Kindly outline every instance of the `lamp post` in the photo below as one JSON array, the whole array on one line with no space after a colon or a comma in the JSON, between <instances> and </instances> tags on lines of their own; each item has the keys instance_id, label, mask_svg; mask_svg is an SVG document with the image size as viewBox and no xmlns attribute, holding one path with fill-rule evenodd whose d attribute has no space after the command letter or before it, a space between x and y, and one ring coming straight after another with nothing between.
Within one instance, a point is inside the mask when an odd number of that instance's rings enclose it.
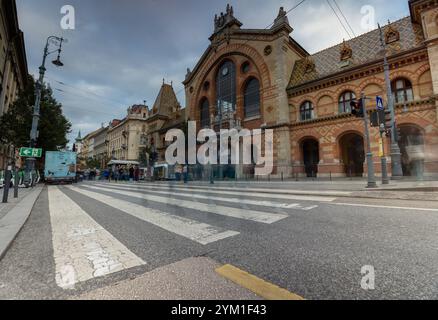
<instances>
[{"instance_id":1,"label":"lamp post","mask_svg":"<svg viewBox=\"0 0 438 320\"><path fill-rule=\"evenodd\" d=\"M383 35L383 31L379 24L380 37L381 45L383 49L384 53L384 68L385 80L387 91L388 109L391 113L391 152L392 174L392 179L395 180L402 179L403 175L403 171L401 161L401 153L400 148L398 144L396 132L397 128L396 126L394 102L391 85L388 60L386 50L387 49L385 40Z\"/></svg>"},{"instance_id":2,"label":"lamp post","mask_svg":"<svg viewBox=\"0 0 438 320\"><path fill-rule=\"evenodd\" d=\"M38 137L38 124L40 116L40 108L43 85L44 85L44 79L46 68L45 66L47 57L51 54L57 52L58 54L57 59L51 62L58 67L63 67L63 63L60 60L60 56L62 49L62 45L66 40L62 38L55 36L51 36L47 38L46 44L44 49L43 58L42 64L39 69L39 79L36 85L36 98L33 113L32 127L30 135L30 148L34 148ZM26 171L25 184L26 186L33 185L33 178L31 178L30 174L35 168L35 158L26 158ZM49 51L49 47L51 43L55 44L59 48L53 51Z\"/></svg>"}]
</instances>

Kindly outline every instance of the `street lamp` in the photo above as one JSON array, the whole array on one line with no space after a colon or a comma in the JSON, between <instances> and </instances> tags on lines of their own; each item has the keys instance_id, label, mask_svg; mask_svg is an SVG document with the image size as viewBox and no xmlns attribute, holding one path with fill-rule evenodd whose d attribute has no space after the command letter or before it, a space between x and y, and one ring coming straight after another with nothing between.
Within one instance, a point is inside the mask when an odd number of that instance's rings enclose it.
<instances>
[{"instance_id":1,"label":"street lamp","mask_svg":"<svg viewBox=\"0 0 438 320\"><path fill-rule=\"evenodd\" d=\"M62 46L63 42L66 42L66 39L55 36L48 36L44 50L42 64L39 69L39 79L36 85L36 98L33 113L32 127L30 135L30 148L34 148L38 137L38 124L40 116L40 108L42 91L44 84L44 78L46 70L45 66L47 57L51 54L57 52L58 54L57 59L51 62L56 66L61 68L64 64L60 60L60 55L62 50ZM35 158L26 158L26 171L25 184L26 186L33 185L33 180L30 176L30 173L34 171L35 167ZM57 49L53 51L49 51L49 47L51 43L57 46Z\"/></svg>"}]
</instances>

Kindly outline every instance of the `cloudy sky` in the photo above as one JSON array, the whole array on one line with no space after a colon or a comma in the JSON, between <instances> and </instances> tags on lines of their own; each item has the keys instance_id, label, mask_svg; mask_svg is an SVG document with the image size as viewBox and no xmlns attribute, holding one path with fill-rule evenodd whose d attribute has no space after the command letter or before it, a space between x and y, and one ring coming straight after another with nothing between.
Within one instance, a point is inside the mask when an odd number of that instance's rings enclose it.
<instances>
[{"instance_id":1,"label":"cloudy sky","mask_svg":"<svg viewBox=\"0 0 438 320\"><path fill-rule=\"evenodd\" d=\"M65 67L58 69L52 65L48 67L47 80L55 91L57 99L63 104L65 113L73 125L72 139L77 136L79 130L86 134L115 118L124 117L128 106L146 101L152 106L164 78L168 82L172 81L182 106L185 102L182 82L188 67L192 68L209 44L208 38L212 34L214 14L224 11L228 2L234 6L235 16L244 24L243 28L266 28L273 22L281 5L288 11L301 0L108 0L17 0L20 28L24 31L30 73L35 75L38 71L46 38L51 34L68 38L62 57ZM307 0L287 15L294 30L291 36L312 54L350 38L325 0ZM329 0L335 10L339 7L357 36L367 31L361 20L368 21L361 10L365 6L372 6L375 10L375 22L386 23L389 19L393 21L409 14L408 0L336 0ZM62 7L68 4L75 8L76 23L75 30L62 30L60 23L63 16L60 12ZM342 14L338 11L338 16L343 20Z\"/></svg>"}]
</instances>

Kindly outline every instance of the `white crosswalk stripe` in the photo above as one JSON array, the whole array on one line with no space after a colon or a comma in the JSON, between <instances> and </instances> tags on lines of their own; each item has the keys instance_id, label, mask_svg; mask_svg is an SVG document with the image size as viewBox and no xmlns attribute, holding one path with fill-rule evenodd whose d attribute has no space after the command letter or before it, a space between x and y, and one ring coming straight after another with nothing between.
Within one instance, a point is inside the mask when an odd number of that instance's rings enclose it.
<instances>
[{"instance_id":1,"label":"white crosswalk stripe","mask_svg":"<svg viewBox=\"0 0 438 320\"><path fill-rule=\"evenodd\" d=\"M95 190L105 191L118 194L142 199L146 200L184 208L210 213L241 219L253 221L261 223L271 224L287 218L288 215L252 210L222 206L214 204L206 204L198 202L177 199L173 199L168 197L156 196L145 194L141 194L133 192L124 191L85 185L84 187Z\"/></svg>"},{"instance_id":2,"label":"white crosswalk stripe","mask_svg":"<svg viewBox=\"0 0 438 320\"><path fill-rule=\"evenodd\" d=\"M139 184L135 185L141 188L160 188L166 190L179 190L190 191L190 189L196 190L203 193L219 195L230 195L248 197L252 197L272 199L291 200L322 202L334 202L337 198L328 196L324 196L310 195L309 196L296 194L275 194L270 192L266 193L263 189L251 189L225 188L219 187L215 188L194 186L170 185L156 184L158 185ZM129 185L122 183L119 184L115 183L108 183L108 185Z\"/></svg>"},{"instance_id":3,"label":"white crosswalk stripe","mask_svg":"<svg viewBox=\"0 0 438 320\"><path fill-rule=\"evenodd\" d=\"M95 221L72 200L68 197L56 187L49 187L48 191L49 201L49 205L52 233L52 239L56 269L56 282L59 287L66 289L72 289L76 283L86 281L96 277L104 276L109 274L145 264L145 262L134 254Z\"/></svg>"},{"instance_id":4,"label":"white crosswalk stripe","mask_svg":"<svg viewBox=\"0 0 438 320\"><path fill-rule=\"evenodd\" d=\"M213 195L204 195L197 193L200 191L192 190L182 190L187 192L176 191L172 192L173 191L166 188L157 187L149 188L142 188L137 185L117 185L99 184L95 184L95 186L102 187L112 187L120 189L142 191L146 191L150 194L155 194L173 196L178 196L189 197L193 199L201 199L206 200L227 202L241 204L270 207L274 208L289 209L301 210L308 211L319 207L315 205L311 206L303 206L298 203L281 203L269 201L263 201L246 199L240 198L224 197L220 197ZM158 191L160 190L169 190L167 191ZM205 192L209 194L213 192Z\"/></svg>"},{"instance_id":5,"label":"white crosswalk stripe","mask_svg":"<svg viewBox=\"0 0 438 320\"><path fill-rule=\"evenodd\" d=\"M204 223L202 223L189 219L173 215L165 212L142 206L109 196L104 195L104 194L69 186L69 189L119 210L124 212L137 218L157 226L163 229L201 244L205 245L224 239L238 235L239 232L223 230ZM115 192L119 194L123 192Z\"/></svg>"}]
</instances>

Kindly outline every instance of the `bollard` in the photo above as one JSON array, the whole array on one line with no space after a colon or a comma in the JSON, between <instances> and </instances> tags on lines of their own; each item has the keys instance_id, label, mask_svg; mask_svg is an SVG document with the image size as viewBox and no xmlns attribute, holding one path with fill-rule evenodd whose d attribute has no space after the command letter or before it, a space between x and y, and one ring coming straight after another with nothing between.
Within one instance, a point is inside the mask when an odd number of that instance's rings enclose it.
<instances>
[{"instance_id":1,"label":"bollard","mask_svg":"<svg viewBox=\"0 0 438 320\"><path fill-rule=\"evenodd\" d=\"M330 170L330 181L332 181L332 172Z\"/></svg>"},{"instance_id":2,"label":"bollard","mask_svg":"<svg viewBox=\"0 0 438 320\"><path fill-rule=\"evenodd\" d=\"M12 168L9 164L5 172L4 183L3 199L2 200L3 203L7 203L8 201L9 192L11 180L11 170Z\"/></svg>"},{"instance_id":3,"label":"bollard","mask_svg":"<svg viewBox=\"0 0 438 320\"><path fill-rule=\"evenodd\" d=\"M18 198L18 193L19 177L19 173L16 167L15 166L14 173L15 171L14 187L14 198Z\"/></svg>"},{"instance_id":4,"label":"bollard","mask_svg":"<svg viewBox=\"0 0 438 320\"><path fill-rule=\"evenodd\" d=\"M281 181L284 182L284 174L282 171L281 176Z\"/></svg>"}]
</instances>

